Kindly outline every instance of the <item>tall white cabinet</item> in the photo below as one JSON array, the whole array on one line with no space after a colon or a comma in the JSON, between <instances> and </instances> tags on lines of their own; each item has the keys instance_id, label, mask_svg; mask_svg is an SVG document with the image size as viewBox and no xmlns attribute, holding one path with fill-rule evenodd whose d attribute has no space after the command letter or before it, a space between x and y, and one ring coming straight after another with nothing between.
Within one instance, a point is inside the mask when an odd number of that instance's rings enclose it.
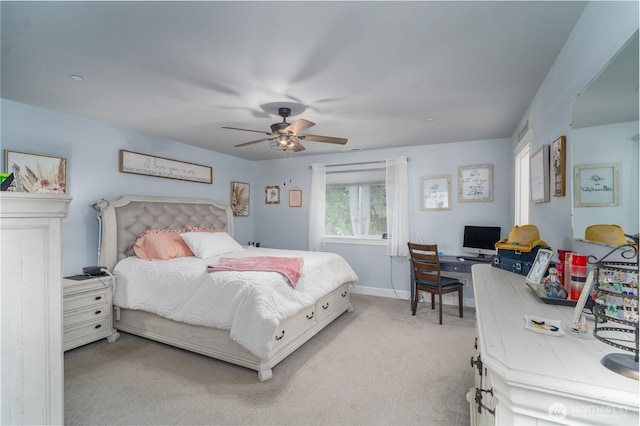
<instances>
[{"instance_id":1,"label":"tall white cabinet","mask_svg":"<svg viewBox=\"0 0 640 426\"><path fill-rule=\"evenodd\" d=\"M0 424L64 424L62 324L62 219L66 216L71 197L60 195L2 192L0 196L0 279L0 305L1 309L0 330L1 353L0 390Z\"/></svg>"}]
</instances>

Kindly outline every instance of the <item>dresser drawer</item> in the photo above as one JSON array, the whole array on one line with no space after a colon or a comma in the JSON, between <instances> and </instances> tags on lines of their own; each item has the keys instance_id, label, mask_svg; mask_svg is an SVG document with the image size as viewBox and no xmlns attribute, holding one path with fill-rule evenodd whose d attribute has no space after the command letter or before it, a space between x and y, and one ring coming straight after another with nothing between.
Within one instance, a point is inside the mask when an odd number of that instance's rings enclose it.
<instances>
[{"instance_id":1,"label":"dresser drawer","mask_svg":"<svg viewBox=\"0 0 640 426\"><path fill-rule=\"evenodd\" d=\"M78 309L98 306L109 302L109 287L104 287L106 288L71 295L64 298L64 312L66 313Z\"/></svg>"},{"instance_id":2,"label":"dresser drawer","mask_svg":"<svg viewBox=\"0 0 640 426\"><path fill-rule=\"evenodd\" d=\"M322 321L327 318L336 316L338 312L341 313L349 306L349 295L348 286L345 285L326 296L317 303L318 317L318 321Z\"/></svg>"},{"instance_id":3,"label":"dresser drawer","mask_svg":"<svg viewBox=\"0 0 640 426\"><path fill-rule=\"evenodd\" d=\"M109 315L110 304L105 303L100 304L102 305L98 305L89 309L85 309L76 311L72 311L71 313L65 313L63 320L63 327L66 329L85 322L99 319L110 316Z\"/></svg>"},{"instance_id":4,"label":"dresser drawer","mask_svg":"<svg viewBox=\"0 0 640 426\"><path fill-rule=\"evenodd\" d=\"M315 326L317 322L317 314L315 305L304 309L295 316L284 321L280 325L277 330L273 347L274 350L290 341Z\"/></svg>"}]
</instances>

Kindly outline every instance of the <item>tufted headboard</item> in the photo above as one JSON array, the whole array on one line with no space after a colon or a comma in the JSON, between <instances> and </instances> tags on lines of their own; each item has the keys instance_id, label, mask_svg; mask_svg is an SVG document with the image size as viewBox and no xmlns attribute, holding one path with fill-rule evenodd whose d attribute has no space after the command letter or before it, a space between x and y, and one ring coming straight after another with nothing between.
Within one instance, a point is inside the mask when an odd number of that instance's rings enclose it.
<instances>
[{"instance_id":1,"label":"tufted headboard","mask_svg":"<svg viewBox=\"0 0 640 426\"><path fill-rule=\"evenodd\" d=\"M209 200L127 195L113 201L100 200L92 205L98 212L98 217L101 222L101 233L99 258L100 264L111 271L119 260L134 255L133 246L136 240L146 229L179 229L187 226L206 227L216 227L222 229L233 237L233 215L230 207L226 205L221 205Z\"/></svg>"}]
</instances>

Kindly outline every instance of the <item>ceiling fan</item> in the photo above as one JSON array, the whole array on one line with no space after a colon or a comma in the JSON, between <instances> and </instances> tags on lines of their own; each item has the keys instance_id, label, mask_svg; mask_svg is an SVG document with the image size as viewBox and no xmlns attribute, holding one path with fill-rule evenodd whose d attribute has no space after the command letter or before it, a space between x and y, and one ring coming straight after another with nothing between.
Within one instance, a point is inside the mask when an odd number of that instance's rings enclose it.
<instances>
[{"instance_id":1,"label":"ceiling fan","mask_svg":"<svg viewBox=\"0 0 640 426\"><path fill-rule=\"evenodd\" d=\"M298 152L305 150L300 141L311 141L338 144L345 145L348 139L333 137L305 134L299 133L315 125L316 124L304 119L299 119L293 123L288 123L285 119L291 115L291 109L287 107L280 107L277 114L283 118L283 122L275 123L270 126L271 132L223 126L224 129L239 130L265 134L268 137L236 145L234 147L242 147L265 141L270 141L271 148L277 150Z\"/></svg>"}]
</instances>

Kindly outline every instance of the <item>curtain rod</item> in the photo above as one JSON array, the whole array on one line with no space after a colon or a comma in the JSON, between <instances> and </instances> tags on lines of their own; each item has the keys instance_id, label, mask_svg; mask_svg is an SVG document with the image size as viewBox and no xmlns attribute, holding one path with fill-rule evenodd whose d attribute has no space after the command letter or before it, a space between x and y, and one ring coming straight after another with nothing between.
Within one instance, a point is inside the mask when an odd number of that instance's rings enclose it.
<instances>
[{"instance_id":1,"label":"curtain rod","mask_svg":"<svg viewBox=\"0 0 640 426\"><path fill-rule=\"evenodd\" d=\"M325 167L334 167L345 166L364 165L371 164L386 163L386 160L380 160L376 161L356 162L350 163L330 164L325 165ZM309 169L313 168L310 164ZM409 161L408 157L406 161Z\"/></svg>"}]
</instances>

